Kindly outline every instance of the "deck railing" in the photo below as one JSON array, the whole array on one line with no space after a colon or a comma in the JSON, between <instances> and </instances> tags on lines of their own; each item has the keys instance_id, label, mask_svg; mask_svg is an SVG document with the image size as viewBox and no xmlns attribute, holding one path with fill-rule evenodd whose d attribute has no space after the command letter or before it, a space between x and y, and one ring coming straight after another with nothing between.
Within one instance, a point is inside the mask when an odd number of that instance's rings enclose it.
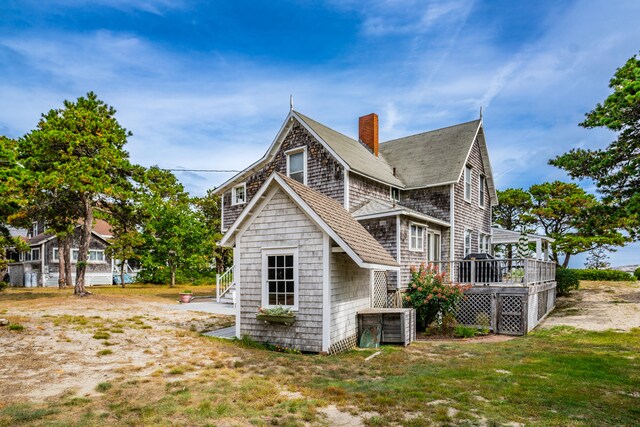
<instances>
[{"instance_id":1,"label":"deck railing","mask_svg":"<svg viewBox=\"0 0 640 427\"><path fill-rule=\"evenodd\" d=\"M432 263L438 272L446 272L446 277L449 282L477 285L520 285L524 286L545 283L555 281L556 264L552 261L545 261L534 259L528 259L517 258L512 259L494 259L441 261Z\"/></svg>"},{"instance_id":2,"label":"deck railing","mask_svg":"<svg viewBox=\"0 0 640 427\"><path fill-rule=\"evenodd\" d=\"M228 269L222 274L218 274L216 277L216 301L220 303L220 298L229 290L234 283L234 269L235 265Z\"/></svg>"}]
</instances>

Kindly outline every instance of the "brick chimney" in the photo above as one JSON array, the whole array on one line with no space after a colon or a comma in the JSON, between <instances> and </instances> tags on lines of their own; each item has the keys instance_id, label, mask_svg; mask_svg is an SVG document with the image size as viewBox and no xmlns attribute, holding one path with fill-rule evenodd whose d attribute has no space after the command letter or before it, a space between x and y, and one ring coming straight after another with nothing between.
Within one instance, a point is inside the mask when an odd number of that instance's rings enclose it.
<instances>
[{"instance_id":1,"label":"brick chimney","mask_svg":"<svg viewBox=\"0 0 640 427\"><path fill-rule=\"evenodd\" d=\"M378 158L379 150L378 118L376 113L373 113L359 118L359 138L361 142L368 146L374 155Z\"/></svg>"}]
</instances>

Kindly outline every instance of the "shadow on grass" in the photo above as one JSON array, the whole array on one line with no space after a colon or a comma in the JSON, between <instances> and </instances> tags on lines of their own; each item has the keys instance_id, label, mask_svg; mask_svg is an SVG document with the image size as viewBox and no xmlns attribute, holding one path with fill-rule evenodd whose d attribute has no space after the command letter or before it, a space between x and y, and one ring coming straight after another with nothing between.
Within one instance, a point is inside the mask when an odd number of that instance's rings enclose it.
<instances>
[{"instance_id":1,"label":"shadow on grass","mask_svg":"<svg viewBox=\"0 0 640 427\"><path fill-rule=\"evenodd\" d=\"M49 298L67 295L69 295L68 293L64 293L62 291L58 293L52 292L42 293L44 292L16 292L0 293L0 302L7 301L18 301L33 300L45 298Z\"/></svg>"}]
</instances>

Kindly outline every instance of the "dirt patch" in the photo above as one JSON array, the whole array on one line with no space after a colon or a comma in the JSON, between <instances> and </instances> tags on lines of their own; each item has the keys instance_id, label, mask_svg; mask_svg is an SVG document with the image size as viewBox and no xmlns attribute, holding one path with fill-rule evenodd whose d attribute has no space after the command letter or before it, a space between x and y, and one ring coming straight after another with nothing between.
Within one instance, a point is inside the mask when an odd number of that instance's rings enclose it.
<instances>
[{"instance_id":1,"label":"dirt patch","mask_svg":"<svg viewBox=\"0 0 640 427\"><path fill-rule=\"evenodd\" d=\"M601 331L612 329L627 331L633 328L640 327L640 284L624 282L581 282L580 290L572 292L571 296L558 298L556 310L542 323L541 327L549 327L561 325L565 325L588 330Z\"/></svg>"},{"instance_id":2,"label":"dirt patch","mask_svg":"<svg viewBox=\"0 0 640 427\"><path fill-rule=\"evenodd\" d=\"M11 306L4 303L0 306L6 318L25 327L24 331L16 332L0 327L0 358L4 361L0 366L0 393L5 403L23 400L40 401L66 393L82 396L98 395L97 384L106 383L124 375L131 378L148 376L158 372L167 375L184 375L188 370L207 365L210 358L206 349L193 344L193 336L204 330L227 326L234 321L232 317L199 313L167 310L162 303L132 300L128 301L110 296L93 295L87 299L67 296L16 302Z\"/></svg>"},{"instance_id":3,"label":"dirt patch","mask_svg":"<svg viewBox=\"0 0 640 427\"><path fill-rule=\"evenodd\" d=\"M491 343L508 341L515 338L514 336L491 334L469 338L455 338L439 336L427 335L423 333L418 333L416 336L416 340L420 342L427 342L435 344L449 344L454 343L461 344L484 343Z\"/></svg>"}]
</instances>

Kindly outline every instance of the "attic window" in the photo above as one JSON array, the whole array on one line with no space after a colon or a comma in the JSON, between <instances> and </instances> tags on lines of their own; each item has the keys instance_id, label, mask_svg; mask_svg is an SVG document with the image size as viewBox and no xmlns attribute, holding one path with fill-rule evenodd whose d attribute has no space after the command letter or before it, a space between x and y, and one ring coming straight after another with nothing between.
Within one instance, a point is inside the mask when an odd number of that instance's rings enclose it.
<instances>
[{"instance_id":1,"label":"attic window","mask_svg":"<svg viewBox=\"0 0 640 427\"><path fill-rule=\"evenodd\" d=\"M464 197L465 201L470 202L471 202L471 194L472 170L470 166L466 166L465 168L464 175Z\"/></svg>"},{"instance_id":2,"label":"attic window","mask_svg":"<svg viewBox=\"0 0 640 427\"><path fill-rule=\"evenodd\" d=\"M234 187L233 186L231 197L231 204L233 205L237 205L246 203L246 183L243 183L239 185Z\"/></svg>"},{"instance_id":3,"label":"attic window","mask_svg":"<svg viewBox=\"0 0 640 427\"><path fill-rule=\"evenodd\" d=\"M391 187L390 193L391 195L391 200L394 202L399 202L400 200L400 191L399 189L395 187Z\"/></svg>"},{"instance_id":4,"label":"attic window","mask_svg":"<svg viewBox=\"0 0 640 427\"><path fill-rule=\"evenodd\" d=\"M292 150L287 152L287 176L303 184L306 184L306 147L301 147L303 148Z\"/></svg>"}]
</instances>

